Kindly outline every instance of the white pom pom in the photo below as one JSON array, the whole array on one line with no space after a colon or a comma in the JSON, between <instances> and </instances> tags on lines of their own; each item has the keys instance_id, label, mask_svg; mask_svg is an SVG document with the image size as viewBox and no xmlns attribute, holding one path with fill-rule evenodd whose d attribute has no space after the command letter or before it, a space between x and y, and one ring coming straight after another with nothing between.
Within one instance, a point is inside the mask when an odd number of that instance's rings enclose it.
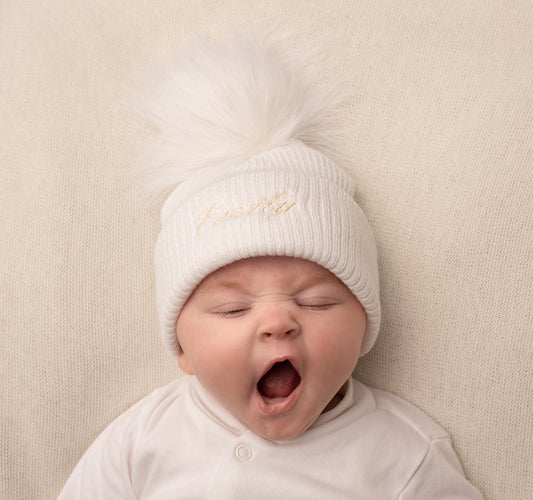
<instances>
[{"instance_id":1,"label":"white pom pom","mask_svg":"<svg viewBox=\"0 0 533 500\"><path fill-rule=\"evenodd\" d=\"M316 59L299 53L292 56L282 55L274 43L255 36L240 36L221 42L201 41L178 52L174 62L166 65L158 76L159 80L150 93L140 99L139 107L141 112L156 129L158 138L148 152L144 174L147 190L156 197L167 193L183 180L197 172L242 162L260 152L297 140L330 156L334 156L331 145L335 130L333 114L339 100L323 83L317 68Z\"/></svg>"}]
</instances>

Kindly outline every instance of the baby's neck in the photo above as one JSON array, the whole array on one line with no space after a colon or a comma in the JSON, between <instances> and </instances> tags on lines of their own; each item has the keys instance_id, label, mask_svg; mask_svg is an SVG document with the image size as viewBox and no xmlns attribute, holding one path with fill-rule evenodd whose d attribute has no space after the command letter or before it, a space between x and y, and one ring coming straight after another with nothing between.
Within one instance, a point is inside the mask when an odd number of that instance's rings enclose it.
<instances>
[{"instance_id":1,"label":"baby's neck","mask_svg":"<svg viewBox=\"0 0 533 500\"><path fill-rule=\"evenodd\" d=\"M325 413L333 409L341 402L344 397L346 393L348 382L346 382L330 401L321 413Z\"/></svg>"}]
</instances>

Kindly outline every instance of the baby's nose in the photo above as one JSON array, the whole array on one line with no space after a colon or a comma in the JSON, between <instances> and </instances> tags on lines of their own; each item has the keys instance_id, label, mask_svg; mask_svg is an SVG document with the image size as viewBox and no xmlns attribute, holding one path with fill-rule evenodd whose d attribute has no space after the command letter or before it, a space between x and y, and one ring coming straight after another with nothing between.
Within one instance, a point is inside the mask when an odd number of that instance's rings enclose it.
<instances>
[{"instance_id":1,"label":"baby's nose","mask_svg":"<svg viewBox=\"0 0 533 500\"><path fill-rule=\"evenodd\" d=\"M289 309L290 308L280 305L273 305L266 309L260 321L258 334L263 339L279 338L279 339L296 337L300 332L300 326L294 315Z\"/></svg>"}]
</instances>

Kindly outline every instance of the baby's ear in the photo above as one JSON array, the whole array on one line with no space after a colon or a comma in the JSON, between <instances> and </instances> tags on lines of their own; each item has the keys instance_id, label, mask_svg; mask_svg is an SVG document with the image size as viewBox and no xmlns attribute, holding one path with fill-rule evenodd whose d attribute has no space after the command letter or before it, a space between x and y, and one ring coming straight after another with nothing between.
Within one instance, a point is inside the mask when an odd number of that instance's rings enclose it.
<instances>
[{"instance_id":1,"label":"baby's ear","mask_svg":"<svg viewBox=\"0 0 533 500\"><path fill-rule=\"evenodd\" d=\"M180 345L179 349L178 358L179 367L185 374L192 375L194 374L194 372L188 361L187 357Z\"/></svg>"}]
</instances>

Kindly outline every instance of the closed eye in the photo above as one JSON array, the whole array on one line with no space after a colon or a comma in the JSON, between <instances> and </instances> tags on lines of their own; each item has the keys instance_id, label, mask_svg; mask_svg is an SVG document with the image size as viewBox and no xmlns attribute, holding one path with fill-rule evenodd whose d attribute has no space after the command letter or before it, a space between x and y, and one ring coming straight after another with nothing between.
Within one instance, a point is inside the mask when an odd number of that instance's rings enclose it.
<instances>
[{"instance_id":1,"label":"closed eye","mask_svg":"<svg viewBox=\"0 0 533 500\"><path fill-rule=\"evenodd\" d=\"M243 315L251 308L246 306L247 307L227 307L223 309L215 311L214 310L214 314L218 317L223 318L228 318L237 317Z\"/></svg>"},{"instance_id":2,"label":"closed eye","mask_svg":"<svg viewBox=\"0 0 533 500\"><path fill-rule=\"evenodd\" d=\"M332 302L322 303L311 303L301 302L303 303L299 303L299 306L304 309L316 311L326 310L334 306L336 303Z\"/></svg>"}]
</instances>

